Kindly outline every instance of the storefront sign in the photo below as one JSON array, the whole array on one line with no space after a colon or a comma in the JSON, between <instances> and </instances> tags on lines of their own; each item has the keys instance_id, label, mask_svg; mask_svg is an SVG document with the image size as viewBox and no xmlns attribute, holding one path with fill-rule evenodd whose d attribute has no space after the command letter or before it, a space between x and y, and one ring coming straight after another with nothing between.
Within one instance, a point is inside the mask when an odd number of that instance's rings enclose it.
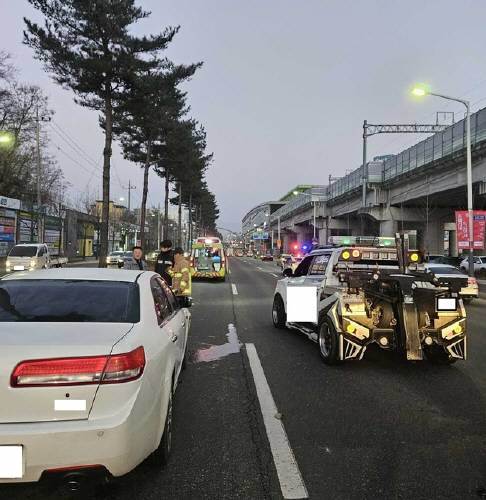
<instances>
[{"instance_id":1,"label":"storefront sign","mask_svg":"<svg viewBox=\"0 0 486 500\"><path fill-rule=\"evenodd\" d=\"M6 208L15 210L19 210L20 208L20 200L8 198L9 197L0 196L0 207L2 208Z\"/></svg>"},{"instance_id":2,"label":"storefront sign","mask_svg":"<svg viewBox=\"0 0 486 500\"><path fill-rule=\"evenodd\" d=\"M16 222L16 211L10 210L4 208L0 208L0 256L2 257L7 255L11 247L15 244Z\"/></svg>"},{"instance_id":3,"label":"storefront sign","mask_svg":"<svg viewBox=\"0 0 486 500\"><path fill-rule=\"evenodd\" d=\"M468 211L456 211L456 220L457 242L458 250L468 250L472 247L469 242L469 218ZM486 211L482 210L475 210L473 213L473 249L484 249L485 241L486 219Z\"/></svg>"}]
</instances>

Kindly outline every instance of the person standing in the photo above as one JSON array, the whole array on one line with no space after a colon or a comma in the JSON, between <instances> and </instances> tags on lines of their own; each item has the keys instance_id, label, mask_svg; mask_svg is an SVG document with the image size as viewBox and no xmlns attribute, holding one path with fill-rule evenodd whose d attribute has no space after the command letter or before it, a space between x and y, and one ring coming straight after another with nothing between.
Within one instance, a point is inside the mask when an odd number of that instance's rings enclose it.
<instances>
[{"instance_id":1,"label":"person standing","mask_svg":"<svg viewBox=\"0 0 486 500\"><path fill-rule=\"evenodd\" d=\"M149 270L146 262L143 258L143 249L139 246L134 246L132 250L132 258L124 262L123 269L130 270Z\"/></svg>"},{"instance_id":2,"label":"person standing","mask_svg":"<svg viewBox=\"0 0 486 500\"><path fill-rule=\"evenodd\" d=\"M191 296L192 288L190 268L189 262L185 258L183 249L179 247L174 250L174 258L175 262L173 267L169 271L172 276L172 289L175 295Z\"/></svg>"},{"instance_id":3,"label":"person standing","mask_svg":"<svg viewBox=\"0 0 486 500\"><path fill-rule=\"evenodd\" d=\"M174 252L172 249L172 240L165 240L161 242L160 248L160 252L157 257L157 261L155 265L155 272L161 275L168 285L171 286L172 280L170 273L167 271L175 264L174 257Z\"/></svg>"}]
</instances>

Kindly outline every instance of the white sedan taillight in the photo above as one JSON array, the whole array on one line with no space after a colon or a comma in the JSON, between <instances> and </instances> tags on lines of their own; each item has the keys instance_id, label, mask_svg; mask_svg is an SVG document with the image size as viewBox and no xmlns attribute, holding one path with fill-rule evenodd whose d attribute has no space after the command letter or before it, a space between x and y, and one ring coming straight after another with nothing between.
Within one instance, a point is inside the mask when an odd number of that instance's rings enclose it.
<instances>
[{"instance_id":1,"label":"white sedan taillight","mask_svg":"<svg viewBox=\"0 0 486 500\"><path fill-rule=\"evenodd\" d=\"M472 277L468 277L468 286L477 287L477 282L476 278Z\"/></svg>"},{"instance_id":2,"label":"white sedan taillight","mask_svg":"<svg viewBox=\"0 0 486 500\"><path fill-rule=\"evenodd\" d=\"M142 346L128 353L103 356L45 359L39 360L28 360L20 362L15 368L11 376L11 387L30 387L51 386L118 383L134 380L142 375L145 364L145 355L144 350Z\"/></svg>"}]
</instances>

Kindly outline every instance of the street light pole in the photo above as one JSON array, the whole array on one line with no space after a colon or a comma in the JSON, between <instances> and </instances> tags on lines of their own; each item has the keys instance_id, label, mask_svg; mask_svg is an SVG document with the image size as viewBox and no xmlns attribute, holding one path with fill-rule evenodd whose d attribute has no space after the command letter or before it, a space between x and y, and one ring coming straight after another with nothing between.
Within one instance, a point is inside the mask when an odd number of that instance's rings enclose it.
<instances>
[{"instance_id":1,"label":"street light pole","mask_svg":"<svg viewBox=\"0 0 486 500\"><path fill-rule=\"evenodd\" d=\"M421 96L429 95L449 100L458 102L464 105L466 109L466 175L467 197L469 244L468 273L470 277L474 276L474 262L473 258L474 244L474 230L473 225L474 221L473 214L473 194L472 171L471 139L470 122L470 103L469 101L437 93L431 92L424 86L417 86L412 91L413 94L420 97Z\"/></svg>"}]
</instances>

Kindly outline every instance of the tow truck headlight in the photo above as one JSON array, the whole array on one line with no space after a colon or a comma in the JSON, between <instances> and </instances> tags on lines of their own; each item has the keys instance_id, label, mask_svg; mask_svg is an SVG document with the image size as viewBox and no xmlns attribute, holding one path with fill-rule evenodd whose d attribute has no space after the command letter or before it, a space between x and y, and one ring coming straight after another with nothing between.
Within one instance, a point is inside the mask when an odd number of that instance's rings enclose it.
<instances>
[{"instance_id":1,"label":"tow truck headlight","mask_svg":"<svg viewBox=\"0 0 486 500\"><path fill-rule=\"evenodd\" d=\"M31 259L30 262L30 267L33 267L31 268L35 267L36 263L37 262L33 259Z\"/></svg>"},{"instance_id":2,"label":"tow truck headlight","mask_svg":"<svg viewBox=\"0 0 486 500\"><path fill-rule=\"evenodd\" d=\"M346 317L343 320L343 326L346 332L347 333L361 340L369 338L369 329L366 327Z\"/></svg>"}]
</instances>

